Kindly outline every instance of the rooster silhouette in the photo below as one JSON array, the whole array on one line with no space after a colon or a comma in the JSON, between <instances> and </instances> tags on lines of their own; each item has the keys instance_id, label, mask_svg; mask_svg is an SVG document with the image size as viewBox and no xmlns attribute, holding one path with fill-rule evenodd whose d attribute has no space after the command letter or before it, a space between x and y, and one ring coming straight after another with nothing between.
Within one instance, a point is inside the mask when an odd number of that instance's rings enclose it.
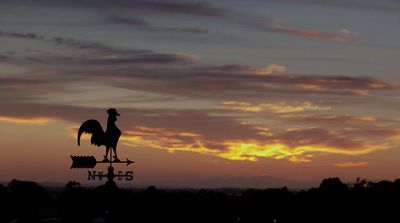
<instances>
[{"instance_id":1,"label":"rooster silhouette","mask_svg":"<svg viewBox=\"0 0 400 223\"><path fill-rule=\"evenodd\" d=\"M87 133L92 134L91 140L91 144L97 145L99 147L103 145L106 147L106 153L103 162L109 162L108 157L109 152L112 147L114 154L114 162L119 162L119 160L116 152L117 146L118 141L121 134L121 132L118 128L115 123L117 120L117 116L121 116L113 107L107 110L108 115L107 128L105 132L101 125L97 120L91 119L84 122L80 127L78 131L78 138L77 136L78 143L78 147L80 144L80 140L82 133Z\"/></svg>"}]
</instances>

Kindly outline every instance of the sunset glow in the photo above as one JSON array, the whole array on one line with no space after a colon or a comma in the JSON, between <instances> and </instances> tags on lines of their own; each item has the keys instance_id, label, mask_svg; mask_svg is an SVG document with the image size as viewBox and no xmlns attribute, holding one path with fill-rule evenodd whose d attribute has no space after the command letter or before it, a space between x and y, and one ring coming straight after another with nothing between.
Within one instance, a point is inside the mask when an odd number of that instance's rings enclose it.
<instances>
[{"instance_id":1,"label":"sunset glow","mask_svg":"<svg viewBox=\"0 0 400 223\"><path fill-rule=\"evenodd\" d=\"M179 182L203 179L266 175L285 179L315 181L331 175L346 178L394 179L398 176L400 149L400 81L398 61L400 57L400 32L397 28L400 4L394 1L308 1L304 0L270 1L253 1L226 0L205 2L192 0L119 1L5 0L0 2L0 123L1 145L6 157L0 168L7 171L0 173L0 181L15 177L45 181L62 181L80 179L79 173L69 170L70 155L104 157L105 148L91 145L89 134L83 134L81 146L77 146L77 134L80 124L89 119L98 120L104 131L107 127L108 108L116 108L120 114L115 123L122 132L118 146L118 153L121 159L133 156L138 182Z\"/></svg>"},{"instance_id":2,"label":"sunset glow","mask_svg":"<svg viewBox=\"0 0 400 223\"><path fill-rule=\"evenodd\" d=\"M55 119L38 117L27 118L9 117L4 116L0 116L0 122L5 122L19 124L39 125L42 125L57 121Z\"/></svg>"}]
</instances>

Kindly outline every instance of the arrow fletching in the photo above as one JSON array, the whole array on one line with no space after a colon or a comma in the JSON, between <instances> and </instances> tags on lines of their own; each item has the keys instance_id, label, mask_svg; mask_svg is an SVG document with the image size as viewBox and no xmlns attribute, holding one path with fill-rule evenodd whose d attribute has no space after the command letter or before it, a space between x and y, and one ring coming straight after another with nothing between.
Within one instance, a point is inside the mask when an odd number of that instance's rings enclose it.
<instances>
[{"instance_id":1,"label":"arrow fletching","mask_svg":"<svg viewBox=\"0 0 400 223\"><path fill-rule=\"evenodd\" d=\"M95 167L97 162L94 156L71 156L72 162L71 169L91 169Z\"/></svg>"}]
</instances>

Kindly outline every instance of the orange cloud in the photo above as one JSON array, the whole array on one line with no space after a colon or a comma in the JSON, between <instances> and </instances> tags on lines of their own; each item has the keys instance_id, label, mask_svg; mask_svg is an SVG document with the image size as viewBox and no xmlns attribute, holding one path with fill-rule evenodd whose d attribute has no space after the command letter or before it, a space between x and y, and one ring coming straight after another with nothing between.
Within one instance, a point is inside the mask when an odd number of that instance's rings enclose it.
<instances>
[{"instance_id":1,"label":"orange cloud","mask_svg":"<svg viewBox=\"0 0 400 223\"><path fill-rule=\"evenodd\" d=\"M301 102L289 102L267 103L261 103L259 104L247 102L235 101L223 101L224 108L231 110L249 112L253 112L270 111L274 113L289 113L309 111L319 111L330 110L331 108L327 106L323 107L316 105L311 102L307 101Z\"/></svg>"},{"instance_id":2,"label":"orange cloud","mask_svg":"<svg viewBox=\"0 0 400 223\"><path fill-rule=\"evenodd\" d=\"M295 163L304 163L311 162L313 157L319 154L335 154L349 156L368 154L378 150L387 149L389 145L383 145L366 142L362 144L348 142L341 136L330 135L331 139L325 139L325 134L323 140L309 140L305 138L307 134L312 137L310 132L303 133L298 130L292 130L280 135L273 135L269 131L264 140L260 139L253 139L241 140L233 139L211 140L206 139L206 136L190 132L172 131L167 129L138 126L132 131L127 131L121 138L122 143L127 146L134 147L148 147L166 150L172 153L178 151L188 151L222 158L230 160L253 161L257 161L261 158L268 158L280 160L285 159ZM300 135L304 139L299 141L293 135L284 135L288 133ZM345 142L334 143L340 139ZM268 131L262 128L260 131ZM291 137L287 139L284 137Z\"/></svg>"},{"instance_id":3,"label":"orange cloud","mask_svg":"<svg viewBox=\"0 0 400 223\"><path fill-rule=\"evenodd\" d=\"M38 125L42 125L57 121L57 120L52 118L38 117L28 117L24 118L20 117L0 116L0 122L4 122L18 124L23 124Z\"/></svg>"},{"instance_id":4,"label":"orange cloud","mask_svg":"<svg viewBox=\"0 0 400 223\"><path fill-rule=\"evenodd\" d=\"M369 163L367 162L346 162L344 163L336 163L335 166L344 168L355 167L361 167L368 166Z\"/></svg>"},{"instance_id":5,"label":"orange cloud","mask_svg":"<svg viewBox=\"0 0 400 223\"><path fill-rule=\"evenodd\" d=\"M285 66L277 64L271 64L264 67L260 68L259 68L255 70L255 73L261 75L267 75L276 74L285 73L287 72L287 68Z\"/></svg>"}]
</instances>

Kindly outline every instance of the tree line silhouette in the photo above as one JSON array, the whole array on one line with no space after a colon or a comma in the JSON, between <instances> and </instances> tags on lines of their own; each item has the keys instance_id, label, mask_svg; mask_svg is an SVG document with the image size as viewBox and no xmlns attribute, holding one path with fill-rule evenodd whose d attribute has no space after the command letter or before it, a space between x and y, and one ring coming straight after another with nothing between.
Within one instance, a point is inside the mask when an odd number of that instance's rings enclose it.
<instances>
[{"instance_id":1,"label":"tree line silhouette","mask_svg":"<svg viewBox=\"0 0 400 223\"><path fill-rule=\"evenodd\" d=\"M50 189L40 186L34 182L13 180L6 186L0 185L0 222L149 222L185 222L189 223L205 222L209 223L242 222L256 223L261 222L321 223L374 222L399 222L400 198L400 179L393 181L370 182L358 179L355 183L345 184L338 178L329 178L323 180L318 188L299 191L291 191L287 188L269 189L250 189L244 190L232 189L210 190L162 190L152 186L145 189L121 189L111 183L93 188L86 188L75 182L68 182L64 188L56 189Z\"/></svg>"}]
</instances>

